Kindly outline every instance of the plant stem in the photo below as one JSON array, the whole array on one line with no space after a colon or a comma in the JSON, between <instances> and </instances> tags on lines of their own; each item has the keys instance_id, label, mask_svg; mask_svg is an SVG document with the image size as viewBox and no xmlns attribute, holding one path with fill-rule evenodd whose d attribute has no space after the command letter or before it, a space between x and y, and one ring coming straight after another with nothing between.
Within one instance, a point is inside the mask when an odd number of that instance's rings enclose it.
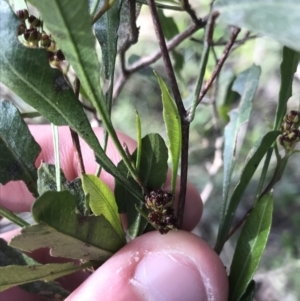
<instances>
[{"instance_id":1,"label":"plant stem","mask_svg":"<svg viewBox=\"0 0 300 301\"><path fill-rule=\"evenodd\" d=\"M182 138L181 153L181 171L180 190L178 208L177 212L178 218L178 228L180 229L182 226L184 211L186 192L187 177L188 167L188 157L189 135L189 122L186 117L186 113L178 86L177 82L173 68L170 58L169 53L164 36L162 30L157 11L154 0L147 0L151 14L154 27L155 31L158 41L169 80L171 85L172 93L180 115L181 121Z\"/></svg>"},{"instance_id":2,"label":"plant stem","mask_svg":"<svg viewBox=\"0 0 300 301\"><path fill-rule=\"evenodd\" d=\"M57 191L61 191L61 182L60 163L60 159L59 144L59 140L58 127L51 123L53 138L54 151L55 163L55 175L56 181Z\"/></svg>"},{"instance_id":3,"label":"plant stem","mask_svg":"<svg viewBox=\"0 0 300 301\"><path fill-rule=\"evenodd\" d=\"M198 105L206 94L213 82L219 73L230 52L231 49L240 31L240 29L235 27L232 30L229 40L223 52L221 57L218 62L218 63L213 71L211 76L205 85L202 89L200 93L200 95L197 104Z\"/></svg>"},{"instance_id":4,"label":"plant stem","mask_svg":"<svg viewBox=\"0 0 300 301\"><path fill-rule=\"evenodd\" d=\"M194 91L194 98L192 106L190 110L189 111L189 115L188 117L190 122L192 122L194 118L195 114L195 112L198 102L200 92L203 82L205 72L208 60L209 54L210 46L212 42L213 30L215 20L218 16L218 13L212 13L214 14L210 14L207 24L205 32L204 46L202 52L201 56L200 67L199 66L200 71L199 76L197 80L196 87Z\"/></svg>"},{"instance_id":5,"label":"plant stem","mask_svg":"<svg viewBox=\"0 0 300 301\"><path fill-rule=\"evenodd\" d=\"M177 211L178 229L181 229L182 227L184 211L185 207L186 189L188 170L189 140L189 129L190 123L186 120L184 120L181 125L182 129L182 136L181 157L181 168L180 189L178 207Z\"/></svg>"},{"instance_id":6,"label":"plant stem","mask_svg":"<svg viewBox=\"0 0 300 301\"><path fill-rule=\"evenodd\" d=\"M94 0L92 7L90 11L90 15L92 16L95 15L100 2L100 0Z\"/></svg>"},{"instance_id":7,"label":"plant stem","mask_svg":"<svg viewBox=\"0 0 300 301\"><path fill-rule=\"evenodd\" d=\"M79 138L78 133L71 128L70 129L71 136L72 138L73 146L75 151L75 155L77 159L78 164L78 168L79 174L85 174L85 169L82 155ZM79 97L80 86L80 82L77 76L75 79L74 92L77 98Z\"/></svg>"},{"instance_id":8,"label":"plant stem","mask_svg":"<svg viewBox=\"0 0 300 301\"><path fill-rule=\"evenodd\" d=\"M146 67L160 59L162 57L162 53L160 49L155 51L155 52L148 56L143 57L128 67L126 69L125 66L124 54L121 56L120 54L121 66L124 66L121 74L116 81L113 95L113 99L117 98L126 82L133 73L141 69ZM205 27L208 19L206 15L201 21L201 23L197 24L193 24L184 31L180 33L167 42L166 46L169 52L177 47L178 45L200 29Z\"/></svg>"},{"instance_id":9,"label":"plant stem","mask_svg":"<svg viewBox=\"0 0 300 301\"><path fill-rule=\"evenodd\" d=\"M195 24L196 24L200 21L197 17L195 12L192 8L188 0L181 0L181 5L183 9L184 10L188 13Z\"/></svg>"},{"instance_id":10,"label":"plant stem","mask_svg":"<svg viewBox=\"0 0 300 301\"><path fill-rule=\"evenodd\" d=\"M173 5L168 5L160 3L155 3L155 4L157 8L166 9L177 11L184 11L184 9L182 7ZM148 4L145 0L136 0L137 4L138 3L149 5Z\"/></svg>"},{"instance_id":11,"label":"plant stem","mask_svg":"<svg viewBox=\"0 0 300 301\"><path fill-rule=\"evenodd\" d=\"M9 210L0 206L0 215L6 218L15 224L21 227L31 226L30 225L30 224L26 222L26 221L15 214Z\"/></svg>"},{"instance_id":12,"label":"plant stem","mask_svg":"<svg viewBox=\"0 0 300 301\"><path fill-rule=\"evenodd\" d=\"M170 83L174 99L178 108L180 116L185 116L186 112L182 100L175 75L170 58L161 26L158 15L154 0L147 0L151 15L157 39L159 44L166 70Z\"/></svg>"},{"instance_id":13,"label":"plant stem","mask_svg":"<svg viewBox=\"0 0 300 301\"><path fill-rule=\"evenodd\" d=\"M103 14L111 8L115 2L114 0L110 1L111 0L104 0L104 2L102 6L98 12L96 14L93 19L92 24L93 24L99 20Z\"/></svg>"}]
</instances>

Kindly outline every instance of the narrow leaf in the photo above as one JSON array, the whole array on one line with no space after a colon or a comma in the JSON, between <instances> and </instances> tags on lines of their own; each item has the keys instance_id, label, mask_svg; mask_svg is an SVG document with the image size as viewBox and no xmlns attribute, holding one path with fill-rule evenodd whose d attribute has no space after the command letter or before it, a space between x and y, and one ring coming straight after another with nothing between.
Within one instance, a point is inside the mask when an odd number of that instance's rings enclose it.
<instances>
[{"instance_id":1,"label":"narrow leaf","mask_svg":"<svg viewBox=\"0 0 300 301\"><path fill-rule=\"evenodd\" d=\"M50 231L47 226L40 229L41 225L38 225L23 229L23 231L30 232L31 241L26 237L26 233L19 238L20 244L16 245L15 237L12 241L14 246L23 250L27 250L35 247L40 244L51 247L56 250L56 256L66 257L77 255L73 258L89 258L90 254L89 247L94 247L99 249L98 256L98 260L107 259L112 253L117 251L124 245L124 241L115 231L109 222L102 215L97 217L93 216L84 216L76 213L76 199L67 191L59 192L47 192L40 196L33 205L32 210L33 216L36 222L47 224L52 230ZM49 239L41 238L49 232ZM68 243L63 243L62 239L68 241L72 248L68 247ZM38 232L39 241L33 236ZM63 254L59 254L59 250L63 250ZM44 232L42 236L41 230ZM25 246L21 245L25 242ZM93 252L93 256L97 253Z\"/></svg>"},{"instance_id":2,"label":"narrow leaf","mask_svg":"<svg viewBox=\"0 0 300 301\"><path fill-rule=\"evenodd\" d=\"M252 301L254 300L254 296L255 292L256 284L254 280L251 280L251 281L248 286L245 292L241 298L240 297L239 301Z\"/></svg>"},{"instance_id":3,"label":"narrow leaf","mask_svg":"<svg viewBox=\"0 0 300 301\"><path fill-rule=\"evenodd\" d=\"M61 180L62 190L67 190L73 195L76 200L76 207L80 212L81 214L86 215L88 211L85 202L85 197L84 192L82 188L82 182L80 178L74 180L69 182L64 175L62 170L60 170L60 174ZM38 170L38 182L37 180L39 196L48 191L57 191L56 181L55 176L56 171L55 170L55 166L47 163L42 163Z\"/></svg>"},{"instance_id":4,"label":"narrow leaf","mask_svg":"<svg viewBox=\"0 0 300 301\"><path fill-rule=\"evenodd\" d=\"M156 73L155 74L157 77L161 89L162 95L163 111L163 115L167 133L170 155L172 163L172 174L171 185L172 193L175 192L178 169L180 156L182 139L181 134L181 122L179 113L174 101L161 77Z\"/></svg>"},{"instance_id":5,"label":"narrow leaf","mask_svg":"<svg viewBox=\"0 0 300 301\"><path fill-rule=\"evenodd\" d=\"M29 49L20 44L17 38L17 29L20 22L13 13L5 0L0 0L0 38L3 42L0 48L0 66L1 64L0 81L2 82L25 101L36 109L46 118L55 125L60 125L69 124L88 144L95 152L97 157L104 169L119 179L123 185L127 185L124 176L118 173L117 168L106 155L101 147L97 138L95 135L79 101L75 96L71 88L65 80L62 73L56 69L51 68L49 65L47 52L43 49ZM47 5L46 11L52 15L56 10L51 10L49 5L53 6L55 1L46 2L39 1L40 5ZM65 15L73 15L69 13L70 6ZM93 69L98 67L91 64ZM98 80L95 87L99 87ZM83 20L83 16L79 17ZM83 22L88 22L87 19ZM85 3L84 1L79 3Z\"/></svg>"},{"instance_id":6,"label":"narrow leaf","mask_svg":"<svg viewBox=\"0 0 300 301\"><path fill-rule=\"evenodd\" d=\"M266 245L270 230L272 221L272 212L273 208L272 197L270 194L265 196L258 202L248 218L243 228L238 240L230 270L229 280L230 288L229 300L234 301L238 301L240 297L244 294L257 268Z\"/></svg>"},{"instance_id":7,"label":"narrow leaf","mask_svg":"<svg viewBox=\"0 0 300 301\"><path fill-rule=\"evenodd\" d=\"M126 187L122 185L116 179L115 184L115 188L114 192L118 208L119 213L126 213L127 215L128 228L127 231L130 236L134 238L143 233L143 231L147 225L147 221L141 218L140 214L137 212L136 207L143 208L143 202L140 201L143 197L141 189L137 183L135 182L133 178L129 176L128 180L133 187L140 190L140 197L138 198L133 195ZM125 164L122 160L118 165L118 169L122 170L126 170Z\"/></svg>"},{"instance_id":8,"label":"narrow leaf","mask_svg":"<svg viewBox=\"0 0 300 301\"><path fill-rule=\"evenodd\" d=\"M30 252L42 248L50 248L50 254L55 257L60 257L84 260L93 260L103 262L109 258L113 253L92 245L87 242L88 238L83 240L65 233L60 230L57 230L41 222L40 224L27 227L21 230L21 234L16 236L11 240L10 245L23 251ZM102 215L99 219L98 223L105 227L108 222L107 222Z\"/></svg>"},{"instance_id":9,"label":"narrow leaf","mask_svg":"<svg viewBox=\"0 0 300 301\"><path fill-rule=\"evenodd\" d=\"M227 206L227 201L231 178L235 163L235 152L236 142L239 130L242 124L248 121L252 107L252 101L258 84L258 80L260 75L260 67L254 65L243 72L238 76L233 85L233 90L237 92L241 95L241 101L239 107L235 109L230 112L230 120L229 124L225 128L224 137L225 137L223 157L224 161L223 195L223 200L224 204L223 211ZM222 215L223 217L225 212L223 212Z\"/></svg>"},{"instance_id":10,"label":"narrow leaf","mask_svg":"<svg viewBox=\"0 0 300 301\"><path fill-rule=\"evenodd\" d=\"M156 189L162 187L166 180L167 173L168 167L167 160L168 162L168 150L162 137L158 134L149 134L142 138L142 149L140 169L140 173L139 175L141 180L145 185L149 189ZM136 158L136 152L133 152L132 158L135 162Z\"/></svg>"},{"instance_id":11,"label":"narrow leaf","mask_svg":"<svg viewBox=\"0 0 300 301\"><path fill-rule=\"evenodd\" d=\"M26 284L20 285L20 288L30 293L38 294L48 300L54 300L61 301L65 299L69 294L69 292L62 288L60 284L52 281L45 282L43 281L36 281ZM40 264L19 250L13 248L7 245L6 241L0 238L0 266L2 267L12 265L20 265L18 266L25 265L23 266L30 265L36 265Z\"/></svg>"},{"instance_id":12,"label":"narrow leaf","mask_svg":"<svg viewBox=\"0 0 300 301\"><path fill-rule=\"evenodd\" d=\"M283 47L282 56L282 61L280 67L281 79L281 83L280 87L278 104L275 118L274 129L278 130L280 127L283 118L286 113L287 107L287 103L292 94L292 86L295 72L296 72L299 60L300 60L300 53L286 47Z\"/></svg>"},{"instance_id":13,"label":"narrow leaf","mask_svg":"<svg viewBox=\"0 0 300 301\"><path fill-rule=\"evenodd\" d=\"M245 165L242 171L240 179L234 190L227 207L225 211L224 219L221 220L215 249L218 254L221 250L225 242L231 226L235 212L244 192L250 181L259 164L280 133L279 131L271 131L266 134L258 139L250 151L247 157Z\"/></svg>"},{"instance_id":14,"label":"narrow leaf","mask_svg":"<svg viewBox=\"0 0 300 301\"><path fill-rule=\"evenodd\" d=\"M113 5L94 25L95 34L98 41L101 47L102 53L102 60L104 68L104 76L108 87L106 95L106 103L110 109L112 98L113 83L114 77L115 63L117 52L118 35L117 32L119 27L120 19L120 12L122 4L122 0L115 0ZM103 3L101 0L100 7Z\"/></svg>"},{"instance_id":15,"label":"narrow leaf","mask_svg":"<svg viewBox=\"0 0 300 301\"><path fill-rule=\"evenodd\" d=\"M38 195L36 182L37 180L37 172L34 164L37 157L41 150L40 147L33 138L26 124L23 120L19 112L11 102L5 101L0 101L0 154L1 152L0 161L0 183L5 184L11 181L21 180L24 181L30 191L36 196Z\"/></svg>"},{"instance_id":16,"label":"narrow leaf","mask_svg":"<svg viewBox=\"0 0 300 301\"><path fill-rule=\"evenodd\" d=\"M91 266L91 263L87 263L80 265L76 265L73 263L61 263L63 264L51 263L53 264L40 265L20 266L16 265L12 265L5 267L0 268L0 292L12 287L27 283L32 282L37 280L50 281L75 272L83 269L87 267Z\"/></svg>"},{"instance_id":17,"label":"narrow leaf","mask_svg":"<svg viewBox=\"0 0 300 301\"><path fill-rule=\"evenodd\" d=\"M89 205L92 211L96 216L103 215L107 219L118 234L121 239L125 240L124 232L122 227L117 205L114 195L109 187L102 181L97 177L93 175L82 175L82 181L83 187L85 194L89 194Z\"/></svg>"},{"instance_id":18,"label":"narrow leaf","mask_svg":"<svg viewBox=\"0 0 300 301\"><path fill-rule=\"evenodd\" d=\"M107 111L100 85L100 67L95 47L95 38L92 31L91 21L92 21L89 11L89 5L88 1L78 1L70 14L70 2L67 0L55 0L48 2L36 0L29 0L39 11L45 24L50 31L59 47L61 48L68 61L74 69L79 79L82 86L89 96L94 106L100 110L102 118L109 122L108 110Z\"/></svg>"},{"instance_id":19,"label":"narrow leaf","mask_svg":"<svg viewBox=\"0 0 300 301\"><path fill-rule=\"evenodd\" d=\"M281 0L270 0L266 1L256 0L218 0L215 4L215 10L218 10L221 14L219 18L220 22L224 22L228 24L246 28L246 29L268 36L297 51L300 51L300 42L299 38L300 26L299 19L300 21L300 4L299 0L289 0L284 2Z\"/></svg>"}]
</instances>

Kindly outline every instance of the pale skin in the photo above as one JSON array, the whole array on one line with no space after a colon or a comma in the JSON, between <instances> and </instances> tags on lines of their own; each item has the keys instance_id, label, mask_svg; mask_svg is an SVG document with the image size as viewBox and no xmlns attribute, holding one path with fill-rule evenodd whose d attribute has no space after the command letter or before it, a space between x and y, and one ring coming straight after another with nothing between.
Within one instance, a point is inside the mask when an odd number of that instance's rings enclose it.
<instances>
[{"instance_id":1,"label":"pale skin","mask_svg":"<svg viewBox=\"0 0 300 301\"><path fill-rule=\"evenodd\" d=\"M171 231L165 235L160 235L157 231L143 235L126 245L90 276L83 272L79 272L60 280L62 285L73 292L66 300L121 300L140 301L145 300L166 301L195 300L226 301L228 294L228 285L226 271L218 256L203 240L188 232L193 229L198 222L202 214L202 203L198 192L192 185L188 183L183 228L179 231ZM35 200L22 182L12 182L0 187L0 205L16 212L30 211L31 204ZM71 139L68 128L62 127L60 131L60 146L61 166L68 180L76 178L79 174ZM30 130L43 151L36 160L37 168L42 161L53 164L54 160L52 136L50 126L30 126ZM30 300L35 301L44 299L31 295L17 287L0 293L0 300ZM97 168L93 153L85 143L81 141L83 155L86 173L94 174ZM39 250L29 254L41 263L52 262L61 262L65 259L50 257L48 250ZM136 142L124 134L119 132L118 136L121 142L126 144L131 152L136 148ZM108 147L108 153L113 162L117 163L121 158L110 141ZM102 171L101 178L113 189L114 179L108 174ZM19 230L3 233L3 238L9 241ZM102 129L98 128L95 131L101 142ZM122 216L123 223L126 228L126 216ZM169 188L170 178L169 176L165 189Z\"/></svg>"}]
</instances>

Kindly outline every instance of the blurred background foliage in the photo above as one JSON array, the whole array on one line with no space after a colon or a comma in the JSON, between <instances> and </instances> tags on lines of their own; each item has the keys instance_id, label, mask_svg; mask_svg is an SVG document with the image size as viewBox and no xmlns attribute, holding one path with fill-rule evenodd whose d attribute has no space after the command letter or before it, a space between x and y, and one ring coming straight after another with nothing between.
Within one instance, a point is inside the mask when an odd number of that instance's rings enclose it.
<instances>
[{"instance_id":1,"label":"blurred background foliage","mask_svg":"<svg viewBox=\"0 0 300 301\"><path fill-rule=\"evenodd\" d=\"M254 64L261 66L262 72L249 123L240 129L239 138L244 137L243 143L238 143L239 154L237 160L233 183L237 183L245 159L254 142L273 125L280 84L280 66L282 45L268 38L258 36L238 45L228 58L215 85L197 108L196 117L191 126L190 138L189 181L195 185L201 194L204 202L204 213L201 221L194 231L197 235L202 236L212 247L216 241L222 197L222 138L224 127L228 119L226 112L238 104L238 100L233 93L230 107L223 106L226 92L233 78ZM274 209L273 224L267 246L255 278L257 285L256 299L271 301L284 300L293 301L300 300L300 193L300 164L299 153L290 158L283 177L274 190ZM154 64L139 71L131 76L114 102L112 116L115 127L134 138L136 134L135 119L136 109L141 116L142 122L142 135L157 132L166 137L163 121L160 89L152 70L154 69L166 79L164 66L161 59ZM189 97L197 79L203 39L203 30L199 30L192 38L184 41L172 53L172 57L183 98L187 108L191 101ZM127 63L129 64L140 58L151 54L157 50L158 46L147 7L143 6L137 23L140 28L139 42L127 51ZM243 200L237 211L236 220L240 219L251 206L254 198L262 166L259 166L243 197ZM160 17L167 18L168 22L175 22L180 33L190 24L189 16L185 13L168 10L160 11ZM213 47L218 58L225 47L222 41L227 41L231 29L218 22L214 35L214 42L219 42L220 46ZM293 94L288 103L288 110L298 110L300 101L300 65L294 78ZM34 111L30 107L10 92L4 85L0 85L0 99L9 99L16 103L21 112ZM231 261L239 231L227 242L221 255L224 264L228 267ZM208 1L191 1L192 6L204 16L209 10ZM215 56L211 52L205 79L209 77L216 63ZM47 123L42 117L26 119L28 123ZM176 30L170 31L171 26L164 26L167 39L176 34ZM89 113L93 126L98 124L93 114ZM241 31L238 40L242 40L247 32ZM120 74L120 64L118 60L116 79Z\"/></svg>"}]
</instances>

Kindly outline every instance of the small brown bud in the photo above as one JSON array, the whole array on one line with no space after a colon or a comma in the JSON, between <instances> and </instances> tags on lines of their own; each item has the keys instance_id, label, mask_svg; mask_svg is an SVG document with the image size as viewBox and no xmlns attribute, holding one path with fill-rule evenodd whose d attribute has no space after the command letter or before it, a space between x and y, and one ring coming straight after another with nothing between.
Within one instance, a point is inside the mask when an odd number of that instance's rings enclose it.
<instances>
[{"instance_id":1,"label":"small brown bud","mask_svg":"<svg viewBox=\"0 0 300 301\"><path fill-rule=\"evenodd\" d=\"M27 29L24 34L24 39L27 41L32 43L37 42L41 39L41 33L35 28L29 28L31 29Z\"/></svg>"},{"instance_id":2,"label":"small brown bud","mask_svg":"<svg viewBox=\"0 0 300 301\"><path fill-rule=\"evenodd\" d=\"M21 23L18 28L18 35L21 35L25 33L26 31L26 25L23 23Z\"/></svg>"},{"instance_id":3,"label":"small brown bud","mask_svg":"<svg viewBox=\"0 0 300 301\"><path fill-rule=\"evenodd\" d=\"M57 50L59 51L54 52L54 60L58 61L62 61L65 60L65 57L62 51L61 50Z\"/></svg>"},{"instance_id":4,"label":"small brown bud","mask_svg":"<svg viewBox=\"0 0 300 301\"><path fill-rule=\"evenodd\" d=\"M51 39L50 38L47 34L43 34L41 38L41 46L46 48L50 47L51 43Z\"/></svg>"},{"instance_id":5,"label":"small brown bud","mask_svg":"<svg viewBox=\"0 0 300 301\"><path fill-rule=\"evenodd\" d=\"M20 20L25 21L28 17L28 10L26 9L22 9L24 10L20 10L16 11L16 14Z\"/></svg>"},{"instance_id":6,"label":"small brown bud","mask_svg":"<svg viewBox=\"0 0 300 301\"><path fill-rule=\"evenodd\" d=\"M41 21L34 16L32 15L31 14L28 18L28 22L30 23L30 26L36 28L36 27L40 27L41 25Z\"/></svg>"},{"instance_id":7,"label":"small brown bud","mask_svg":"<svg viewBox=\"0 0 300 301\"><path fill-rule=\"evenodd\" d=\"M300 124L300 112L293 110L292 109L288 115L287 114L287 119L292 122L298 124Z\"/></svg>"}]
</instances>

